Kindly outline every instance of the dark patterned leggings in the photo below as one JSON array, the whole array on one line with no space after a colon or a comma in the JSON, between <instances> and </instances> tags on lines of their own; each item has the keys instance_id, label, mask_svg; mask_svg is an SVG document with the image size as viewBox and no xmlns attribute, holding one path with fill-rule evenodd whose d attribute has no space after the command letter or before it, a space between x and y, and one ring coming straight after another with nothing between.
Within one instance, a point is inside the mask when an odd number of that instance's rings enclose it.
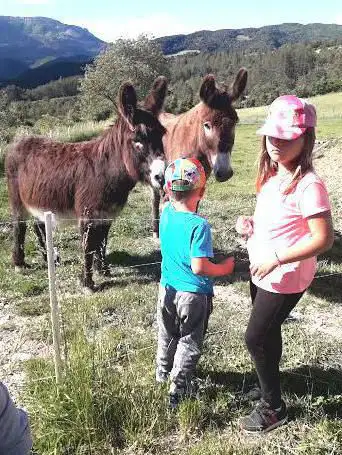
<instances>
[{"instance_id":1,"label":"dark patterned leggings","mask_svg":"<svg viewBox=\"0 0 342 455\"><path fill-rule=\"evenodd\" d=\"M250 292L253 306L245 335L245 339L247 347L254 361L261 389L262 398L274 408L280 407L281 401L281 397L279 365L282 353L282 346L281 325L298 302L304 293L286 294L273 293L262 289L250 282Z\"/></svg>"}]
</instances>

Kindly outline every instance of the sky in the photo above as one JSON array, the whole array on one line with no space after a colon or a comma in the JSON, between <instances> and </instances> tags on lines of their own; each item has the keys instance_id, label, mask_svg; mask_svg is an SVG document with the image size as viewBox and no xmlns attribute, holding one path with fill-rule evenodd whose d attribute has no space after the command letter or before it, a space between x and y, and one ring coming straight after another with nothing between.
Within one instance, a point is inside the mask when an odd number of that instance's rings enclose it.
<instances>
[{"instance_id":1,"label":"sky","mask_svg":"<svg viewBox=\"0 0 342 455\"><path fill-rule=\"evenodd\" d=\"M77 25L86 28L97 37L105 41L110 42L118 38L134 38L143 33L156 37L183 33L185 34L200 30L216 30L224 28L232 29L250 27L258 27L289 22L296 22L304 24L316 22L342 24L342 0L326 0L322 2L311 0L288 0L284 1L270 0L245 0L241 1L217 0L213 1L193 0L65 0L0 0L0 15L11 16L41 16L53 18L67 24Z\"/></svg>"}]
</instances>

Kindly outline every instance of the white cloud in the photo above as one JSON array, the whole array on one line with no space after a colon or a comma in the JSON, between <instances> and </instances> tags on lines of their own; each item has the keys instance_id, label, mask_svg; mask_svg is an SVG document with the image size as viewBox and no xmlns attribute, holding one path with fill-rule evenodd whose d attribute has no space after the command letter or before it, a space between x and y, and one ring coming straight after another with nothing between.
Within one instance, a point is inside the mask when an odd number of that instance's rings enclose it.
<instances>
[{"instance_id":1,"label":"white cloud","mask_svg":"<svg viewBox=\"0 0 342 455\"><path fill-rule=\"evenodd\" d=\"M191 27L187 24L182 23L177 17L166 14L156 14L148 16L123 19L116 18L110 19L101 19L97 20L81 19L74 20L69 18L62 21L66 23L80 26L86 28L97 37L105 41L110 42L118 38L134 38L143 33L157 37L175 34L186 33L190 33L196 30L196 27Z\"/></svg>"}]
</instances>

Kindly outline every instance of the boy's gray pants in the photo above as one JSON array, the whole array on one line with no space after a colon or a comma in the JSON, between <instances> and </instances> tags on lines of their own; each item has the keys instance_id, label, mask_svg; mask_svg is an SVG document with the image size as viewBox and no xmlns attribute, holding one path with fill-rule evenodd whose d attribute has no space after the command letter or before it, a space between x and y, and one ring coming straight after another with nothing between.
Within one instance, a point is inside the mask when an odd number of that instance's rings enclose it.
<instances>
[{"instance_id":1,"label":"boy's gray pants","mask_svg":"<svg viewBox=\"0 0 342 455\"><path fill-rule=\"evenodd\" d=\"M179 389L184 389L192 378L201 353L203 341L208 325L208 320L212 310L212 297L203 294L181 291L177 291L173 288L160 286L157 311L158 329L157 368L161 371L169 373L171 379Z\"/></svg>"},{"instance_id":2,"label":"boy's gray pants","mask_svg":"<svg viewBox=\"0 0 342 455\"><path fill-rule=\"evenodd\" d=\"M0 455L28 455L32 446L32 442L27 417L23 410L16 408L6 388L2 382L0 382Z\"/></svg>"}]
</instances>

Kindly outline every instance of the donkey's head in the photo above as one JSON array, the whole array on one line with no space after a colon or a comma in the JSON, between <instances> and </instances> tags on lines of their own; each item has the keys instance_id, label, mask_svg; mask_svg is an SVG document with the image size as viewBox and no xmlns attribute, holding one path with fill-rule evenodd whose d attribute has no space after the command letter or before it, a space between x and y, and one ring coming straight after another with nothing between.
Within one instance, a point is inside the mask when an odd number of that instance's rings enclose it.
<instances>
[{"instance_id":1,"label":"donkey's head","mask_svg":"<svg viewBox=\"0 0 342 455\"><path fill-rule=\"evenodd\" d=\"M206 166L213 170L216 180L222 182L227 180L232 177L233 173L230 159L235 137L235 126L238 121L238 116L233 106L233 102L238 99L243 92L247 82L247 71L243 68L241 68L230 88L219 88L216 83L214 75L207 75L204 79L200 89L200 96L202 103L198 106L200 134L199 143L200 147Z\"/></svg>"},{"instance_id":2,"label":"donkey's head","mask_svg":"<svg viewBox=\"0 0 342 455\"><path fill-rule=\"evenodd\" d=\"M130 139L133 150L133 155L126 165L129 169L131 175L135 175L142 182L147 183L157 188L162 188L165 168L165 158L162 138L166 131L157 118L161 108L159 106L160 100L154 97L155 86L158 80L154 84L142 107L138 107L136 93L134 88L131 84L126 83L121 87L119 95L119 113L129 125L131 135ZM164 83L164 78L160 77L159 83ZM162 106L164 98L161 103Z\"/></svg>"}]
</instances>

